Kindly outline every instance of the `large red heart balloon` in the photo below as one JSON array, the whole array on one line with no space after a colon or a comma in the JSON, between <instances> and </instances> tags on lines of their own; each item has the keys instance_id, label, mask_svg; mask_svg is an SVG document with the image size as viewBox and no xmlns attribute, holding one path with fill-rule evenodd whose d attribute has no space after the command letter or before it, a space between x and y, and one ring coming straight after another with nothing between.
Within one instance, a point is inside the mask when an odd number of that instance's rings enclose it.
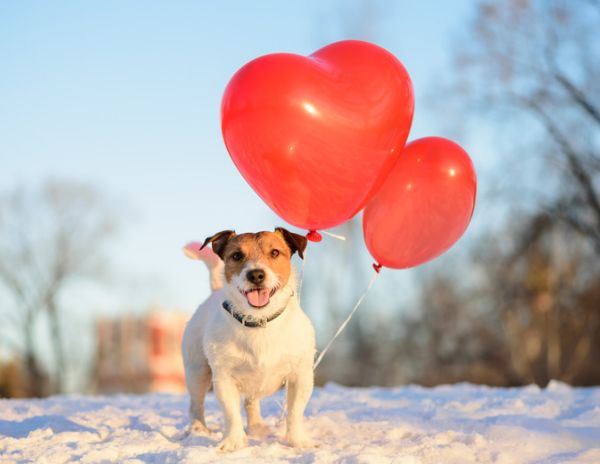
<instances>
[{"instance_id":1,"label":"large red heart balloon","mask_svg":"<svg viewBox=\"0 0 600 464\"><path fill-rule=\"evenodd\" d=\"M232 77L224 92L221 109L222 129L225 144L236 166L254 190L278 215L292 225L311 230L331 228L348 220L361 210L381 186L404 147L412 121L414 106L413 88L408 73L397 58L381 47L362 41L341 41L327 46L307 57L283 53L262 56L246 64Z\"/></svg>"},{"instance_id":2,"label":"large red heart balloon","mask_svg":"<svg viewBox=\"0 0 600 464\"><path fill-rule=\"evenodd\" d=\"M440 137L427 137L412 142L407 145L382 187L365 208L363 216L363 230L367 248L379 264L390 268L403 269L420 265L440 255L452 246L464 233L471 219L475 204L477 184L474 166L468 154L456 143Z\"/></svg>"}]
</instances>

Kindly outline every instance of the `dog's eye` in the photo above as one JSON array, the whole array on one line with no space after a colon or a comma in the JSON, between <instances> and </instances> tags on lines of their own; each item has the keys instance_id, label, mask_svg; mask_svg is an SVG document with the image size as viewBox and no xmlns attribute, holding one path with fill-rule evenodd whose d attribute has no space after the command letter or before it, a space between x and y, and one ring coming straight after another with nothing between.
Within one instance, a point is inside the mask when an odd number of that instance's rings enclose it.
<instances>
[{"instance_id":1,"label":"dog's eye","mask_svg":"<svg viewBox=\"0 0 600 464\"><path fill-rule=\"evenodd\" d=\"M280 253L278 250L275 249L271 251L271 257L274 258L278 257Z\"/></svg>"},{"instance_id":2,"label":"dog's eye","mask_svg":"<svg viewBox=\"0 0 600 464\"><path fill-rule=\"evenodd\" d=\"M231 255L231 258L236 261L240 261L243 257L243 254L240 252L236 252Z\"/></svg>"}]
</instances>

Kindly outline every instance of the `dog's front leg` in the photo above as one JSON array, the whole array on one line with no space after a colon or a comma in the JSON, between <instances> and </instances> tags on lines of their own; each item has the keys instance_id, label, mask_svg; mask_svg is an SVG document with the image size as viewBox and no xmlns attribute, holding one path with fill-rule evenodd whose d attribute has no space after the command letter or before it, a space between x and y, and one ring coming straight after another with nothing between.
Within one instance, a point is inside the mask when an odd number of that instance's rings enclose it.
<instances>
[{"instance_id":1,"label":"dog's front leg","mask_svg":"<svg viewBox=\"0 0 600 464\"><path fill-rule=\"evenodd\" d=\"M224 414L226 427L225 436L218 446L224 452L231 452L239 449L244 446L245 434L242 421L240 401L240 394L236 384L231 377L222 375L213 380L215 394Z\"/></svg>"},{"instance_id":2,"label":"dog's front leg","mask_svg":"<svg viewBox=\"0 0 600 464\"><path fill-rule=\"evenodd\" d=\"M311 365L306 365L296 371L288 380L287 400L288 402L287 425L287 431L286 438L289 445L294 447L305 448L315 447L315 445L306 432L304 425L304 420L303 416L305 408L312 393L314 381L313 376L313 371Z\"/></svg>"}]
</instances>

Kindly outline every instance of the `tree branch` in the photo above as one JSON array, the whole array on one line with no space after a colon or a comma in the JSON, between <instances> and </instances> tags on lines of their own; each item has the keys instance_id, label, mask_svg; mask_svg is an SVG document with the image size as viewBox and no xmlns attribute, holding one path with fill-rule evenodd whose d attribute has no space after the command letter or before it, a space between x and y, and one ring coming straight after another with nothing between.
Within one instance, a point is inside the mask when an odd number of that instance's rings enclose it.
<instances>
[{"instance_id":1,"label":"tree branch","mask_svg":"<svg viewBox=\"0 0 600 464\"><path fill-rule=\"evenodd\" d=\"M598 109L587 99L585 94L573 84L570 80L560 73L555 70L552 75L562 86L568 93L574 102L580 105L592 118L597 124L600 124L600 110Z\"/></svg>"},{"instance_id":2,"label":"tree branch","mask_svg":"<svg viewBox=\"0 0 600 464\"><path fill-rule=\"evenodd\" d=\"M566 157L571 171L577 180L584 193L587 203L595 214L597 219L597 223L600 224L600 200L590 177L584 168L581 163L579 154L575 152L568 140L562 134L558 128L538 103L530 99L525 101L528 108L534 111L542 122L548 132L559 146Z\"/></svg>"},{"instance_id":3,"label":"tree branch","mask_svg":"<svg viewBox=\"0 0 600 464\"><path fill-rule=\"evenodd\" d=\"M597 227L591 225L585 224L581 221L569 214L561 216L565 222L578 232L585 237L592 238L592 245L597 253L600 255L600 232Z\"/></svg>"}]
</instances>

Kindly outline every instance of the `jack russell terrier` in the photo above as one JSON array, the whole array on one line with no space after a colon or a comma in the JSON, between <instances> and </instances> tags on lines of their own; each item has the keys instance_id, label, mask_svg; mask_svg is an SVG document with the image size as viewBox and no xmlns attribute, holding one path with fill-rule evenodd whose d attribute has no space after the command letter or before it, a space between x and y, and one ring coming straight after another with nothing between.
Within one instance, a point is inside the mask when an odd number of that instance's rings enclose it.
<instances>
[{"instance_id":1,"label":"jack russell terrier","mask_svg":"<svg viewBox=\"0 0 600 464\"><path fill-rule=\"evenodd\" d=\"M302 259L307 243L306 237L278 228L273 232L248 233L237 235L232 231L224 231L206 239L203 245L192 243L183 248L187 256L204 261L210 270L212 294L197 310L186 326L182 343L186 385L190 395L191 431L209 433L204 416L204 400L212 381L216 397L224 413L226 430L223 439L218 446L224 452L234 451L244 446L246 434L243 427L240 403L242 395L247 418L247 433L265 435L269 429L261 419L259 400L273 393L286 383L288 404L286 440L289 445L302 448L315 447L304 427L303 414L313 389L313 364L316 350L313 326L302 310L296 295L296 276L290 260L296 251ZM206 247L211 242L214 253Z\"/></svg>"}]
</instances>

